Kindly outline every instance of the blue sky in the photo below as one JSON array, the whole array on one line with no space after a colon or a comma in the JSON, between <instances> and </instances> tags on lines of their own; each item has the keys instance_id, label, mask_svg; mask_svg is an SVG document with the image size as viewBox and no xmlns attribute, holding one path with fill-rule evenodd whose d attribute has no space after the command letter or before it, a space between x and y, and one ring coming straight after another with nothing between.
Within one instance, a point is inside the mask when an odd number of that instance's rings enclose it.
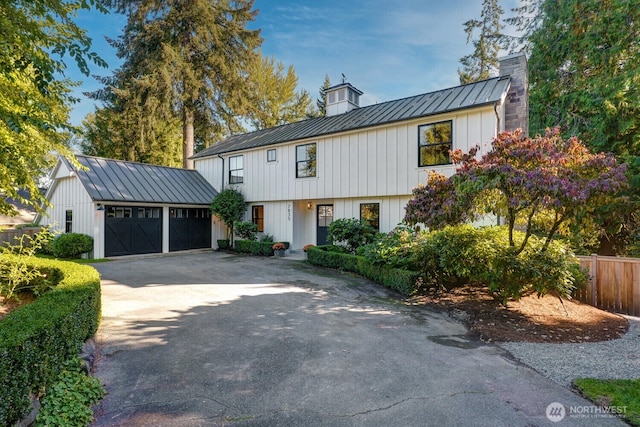
<instances>
[{"instance_id":1,"label":"blue sky","mask_svg":"<svg viewBox=\"0 0 640 427\"><path fill-rule=\"evenodd\" d=\"M260 11L250 28L261 28L263 40L262 53L283 62L286 66L293 65L299 78L299 89L306 89L315 98L326 74L334 84L339 82L343 73L349 82L365 93L360 99L362 106L409 96L458 85L459 58L471 52L473 48L467 44L463 24L466 20L480 17L482 0L322 0L255 0L254 7ZM126 22L126 17L116 14L104 15L95 11L80 14L76 23L88 32L93 41L93 49L110 65L109 69L93 66L90 73L103 76L110 75L120 64L115 52L104 39L105 35L116 39ZM83 97L82 92L96 90L102 86L95 80L78 72L70 61L67 76L82 83L75 93L82 101L75 105L71 118L73 124L80 124L85 115L94 110L94 102ZM519 0L501 0L506 17L511 15L510 9L518 5Z\"/></svg>"}]
</instances>

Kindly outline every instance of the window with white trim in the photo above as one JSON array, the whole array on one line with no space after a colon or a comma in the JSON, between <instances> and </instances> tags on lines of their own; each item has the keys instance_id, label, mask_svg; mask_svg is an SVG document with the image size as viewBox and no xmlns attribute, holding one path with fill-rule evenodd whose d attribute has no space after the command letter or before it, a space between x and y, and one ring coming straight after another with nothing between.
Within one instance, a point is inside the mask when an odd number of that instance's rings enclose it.
<instances>
[{"instance_id":1,"label":"window with white trim","mask_svg":"<svg viewBox=\"0 0 640 427\"><path fill-rule=\"evenodd\" d=\"M296 178L312 177L316 177L316 143L309 143L311 144L300 145L296 146Z\"/></svg>"},{"instance_id":2,"label":"window with white trim","mask_svg":"<svg viewBox=\"0 0 640 427\"><path fill-rule=\"evenodd\" d=\"M379 222L380 220L380 203L360 203L360 219L365 221L369 223L376 231L380 230Z\"/></svg>"},{"instance_id":3,"label":"window with white trim","mask_svg":"<svg viewBox=\"0 0 640 427\"><path fill-rule=\"evenodd\" d=\"M240 156L235 156L229 157L229 184L239 184L243 183L244 174L243 165L243 155L238 155Z\"/></svg>"},{"instance_id":4,"label":"window with white trim","mask_svg":"<svg viewBox=\"0 0 640 427\"><path fill-rule=\"evenodd\" d=\"M71 233L73 229L73 211L71 210L66 210L65 213L65 233Z\"/></svg>"}]
</instances>

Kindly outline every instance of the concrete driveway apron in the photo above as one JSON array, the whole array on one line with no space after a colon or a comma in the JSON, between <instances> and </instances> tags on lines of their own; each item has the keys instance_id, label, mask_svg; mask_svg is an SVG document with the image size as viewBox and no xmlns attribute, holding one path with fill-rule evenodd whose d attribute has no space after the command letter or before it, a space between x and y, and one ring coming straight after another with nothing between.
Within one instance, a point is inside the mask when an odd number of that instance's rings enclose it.
<instances>
[{"instance_id":1,"label":"concrete driveway apron","mask_svg":"<svg viewBox=\"0 0 640 427\"><path fill-rule=\"evenodd\" d=\"M356 276L319 268L291 259L251 257L214 252L205 252L166 256L125 258L94 265L102 275L103 318L98 334L100 353L95 375L105 384L108 394L96 409L96 426L462 426L625 425L614 418L577 419L569 416L569 408L590 406L586 400L511 359L501 348L469 339L466 328L446 314L404 305L399 295ZM560 415L557 404L562 404L567 416L555 423ZM556 410L547 418L547 407Z\"/></svg>"}]
</instances>

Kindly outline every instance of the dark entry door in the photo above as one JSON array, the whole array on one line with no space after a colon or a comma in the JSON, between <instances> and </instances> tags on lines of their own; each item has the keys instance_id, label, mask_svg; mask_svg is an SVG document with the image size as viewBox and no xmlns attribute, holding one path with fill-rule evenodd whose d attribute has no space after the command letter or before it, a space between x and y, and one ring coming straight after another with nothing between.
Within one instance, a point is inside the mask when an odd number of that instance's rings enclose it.
<instances>
[{"instance_id":1,"label":"dark entry door","mask_svg":"<svg viewBox=\"0 0 640 427\"><path fill-rule=\"evenodd\" d=\"M170 207L169 232L169 251L175 251L205 248L211 248L211 211L207 208L186 208Z\"/></svg>"},{"instance_id":2,"label":"dark entry door","mask_svg":"<svg viewBox=\"0 0 640 427\"><path fill-rule=\"evenodd\" d=\"M157 207L112 206L105 206L105 257L137 254L158 253L162 252L162 209Z\"/></svg>"},{"instance_id":3,"label":"dark entry door","mask_svg":"<svg viewBox=\"0 0 640 427\"><path fill-rule=\"evenodd\" d=\"M325 245L329 243L327 239L329 231L329 225L333 220L333 205L317 205L317 245Z\"/></svg>"}]
</instances>

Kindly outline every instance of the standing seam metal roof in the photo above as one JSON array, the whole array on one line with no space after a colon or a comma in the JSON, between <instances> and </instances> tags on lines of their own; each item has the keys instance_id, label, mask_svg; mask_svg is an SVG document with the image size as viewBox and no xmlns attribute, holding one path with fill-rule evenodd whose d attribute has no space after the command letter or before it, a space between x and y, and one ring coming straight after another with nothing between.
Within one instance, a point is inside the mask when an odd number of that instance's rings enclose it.
<instances>
[{"instance_id":1,"label":"standing seam metal roof","mask_svg":"<svg viewBox=\"0 0 640 427\"><path fill-rule=\"evenodd\" d=\"M103 158L81 155L77 155L78 162L89 170L76 170L76 174L92 200L106 202L124 202L193 205L208 205L218 193L204 177L194 170L182 169Z\"/></svg>"},{"instance_id":2,"label":"standing seam metal roof","mask_svg":"<svg viewBox=\"0 0 640 427\"><path fill-rule=\"evenodd\" d=\"M220 154L326 135L439 114L491 104L500 101L507 92L511 82L510 77L504 76L406 98L358 108L342 114L326 117L315 118L287 124L272 128L232 136L196 154L192 158L199 158L213 156Z\"/></svg>"}]
</instances>

